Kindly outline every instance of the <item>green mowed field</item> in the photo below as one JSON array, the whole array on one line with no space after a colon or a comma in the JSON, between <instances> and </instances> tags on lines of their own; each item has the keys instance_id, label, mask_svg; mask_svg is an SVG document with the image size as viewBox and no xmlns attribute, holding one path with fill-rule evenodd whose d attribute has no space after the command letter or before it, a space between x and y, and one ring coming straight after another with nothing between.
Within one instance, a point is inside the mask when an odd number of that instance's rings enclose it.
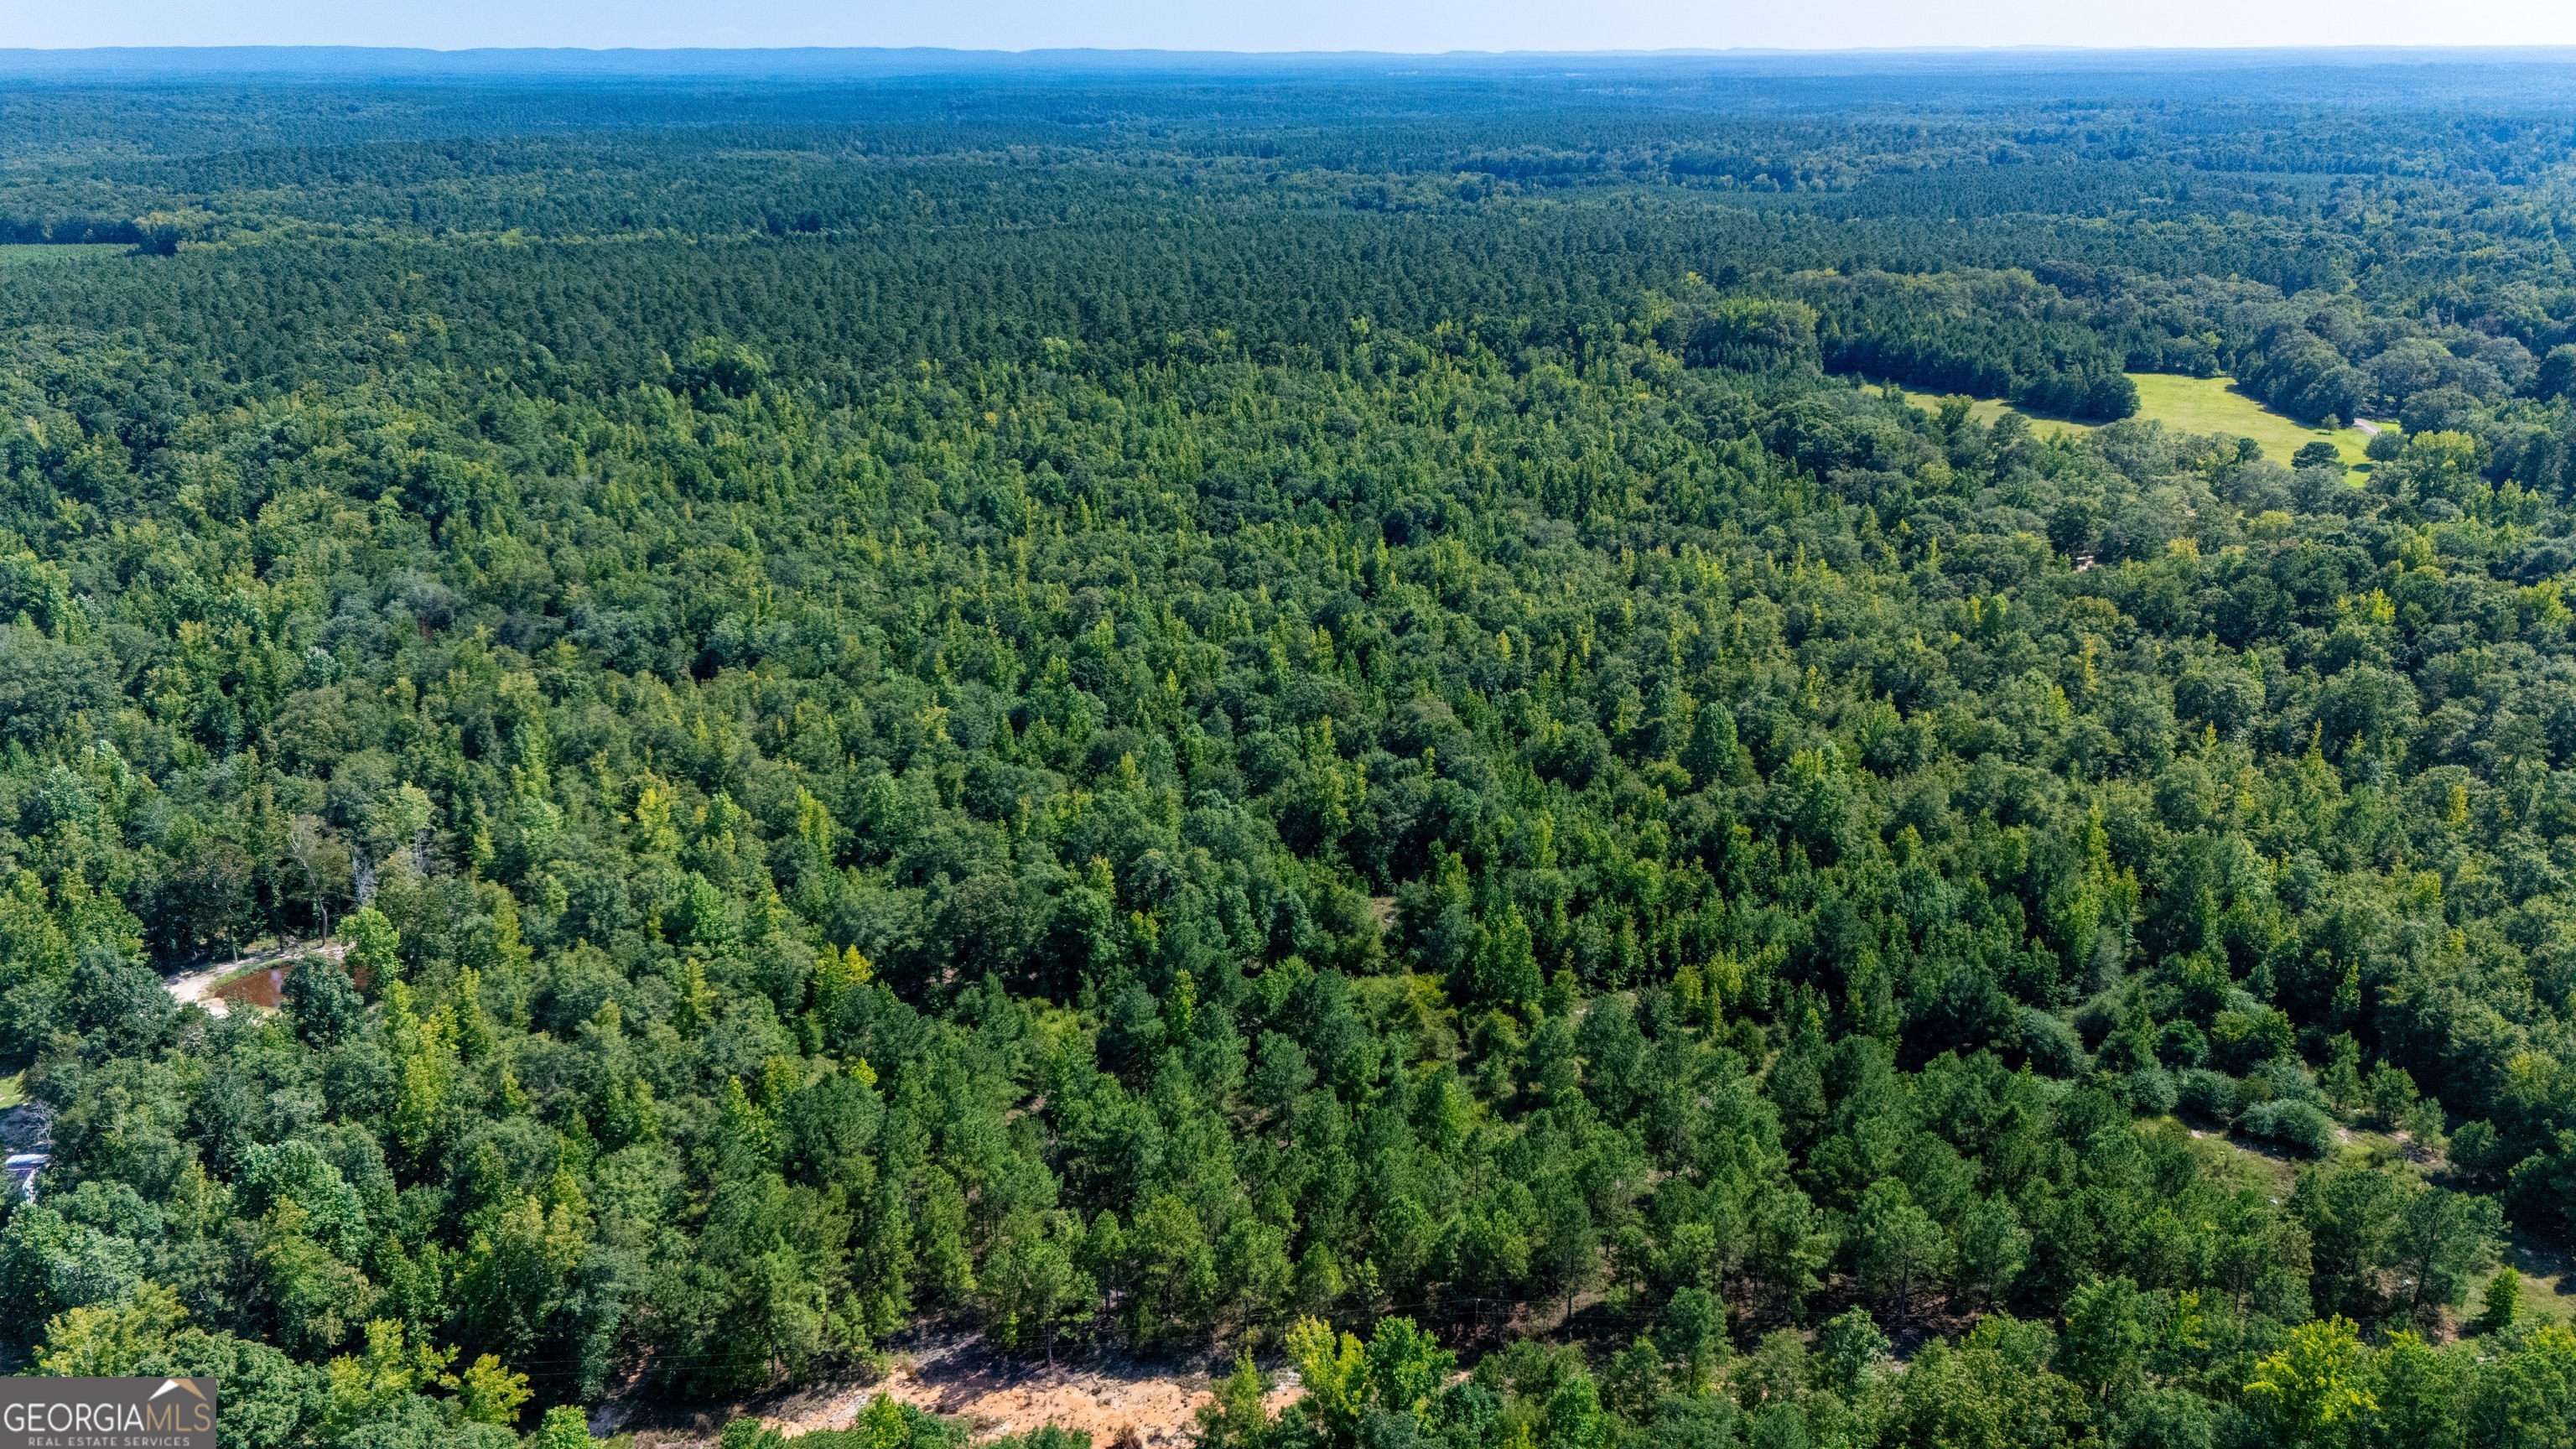
<instances>
[{"instance_id":1,"label":"green mowed field","mask_svg":"<svg viewBox=\"0 0 2576 1449\"><path fill-rule=\"evenodd\" d=\"M2347 465L2364 463L2368 435L2351 427L2330 431L2311 427L2274 412L2235 389L2232 378L2218 377L2205 379L2163 374L2131 373L2140 395L2139 417L2156 419L2171 429L2198 434L2222 433L2253 438L2271 458L2286 465L2298 448L2316 440L2335 443Z\"/></svg>"},{"instance_id":2,"label":"green mowed field","mask_svg":"<svg viewBox=\"0 0 2576 1449\"><path fill-rule=\"evenodd\" d=\"M2035 432L2042 434L2090 431L2094 425L2025 412L2024 416L2031 420ZM1999 399L1978 399L1973 404L1970 415L1976 420L1990 426L2005 413L2020 411ZM1927 411L1937 411L1941 395L1908 389L1899 389L1909 404Z\"/></svg>"},{"instance_id":3,"label":"green mowed field","mask_svg":"<svg viewBox=\"0 0 2576 1449\"><path fill-rule=\"evenodd\" d=\"M2268 457L2286 466L2299 448L2314 440L2334 443L2347 466L2363 466L2368 435L2349 427L2331 432L2311 427L2274 412L2235 389L2232 378L2218 377L2204 379L2168 374L2130 373L2141 397L2137 418L2155 420L2172 430L2197 434L2224 434L2254 439ZM2039 433L2088 431L2095 425L2027 413ZM1989 424L2012 408L1999 399L1977 400L1971 415ZM1909 404L1929 410L1938 408L1939 395L1907 389L1902 391Z\"/></svg>"}]
</instances>

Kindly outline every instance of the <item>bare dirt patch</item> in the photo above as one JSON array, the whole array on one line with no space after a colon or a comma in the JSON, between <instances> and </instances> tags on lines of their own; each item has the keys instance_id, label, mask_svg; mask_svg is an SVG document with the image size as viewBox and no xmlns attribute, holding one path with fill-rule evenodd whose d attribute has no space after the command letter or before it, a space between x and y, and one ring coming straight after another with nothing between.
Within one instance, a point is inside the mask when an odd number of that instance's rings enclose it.
<instances>
[{"instance_id":1,"label":"bare dirt patch","mask_svg":"<svg viewBox=\"0 0 2576 1449\"><path fill-rule=\"evenodd\" d=\"M1107 1446L1128 1430L1148 1449L1179 1449L1194 1437L1197 1409L1212 1400L1210 1378L1203 1370L1137 1361L1107 1353L1061 1358L1056 1367L1009 1358L990 1349L977 1334L926 1341L896 1358L893 1370L882 1378L838 1380L770 1399L754 1399L733 1410L651 1422L649 1413L594 1426L631 1428L638 1449L675 1449L709 1442L733 1416L751 1416L791 1438L812 1431L848 1429L880 1393L934 1414L963 1420L978 1439L1025 1432L1048 1424L1089 1434L1095 1446ZM1267 1406L1275 1414L1301 1393L1294 1369L1275 1369Z\"/></svg>"},{"instance_id":2,"label":"bare dirt patch","mask_svg":"<svg viewBox=\"0 0 2576 1449\"><path fill-rule=\"evenodd\" d=\"M274 1009L279 1004L285 970L294 960L306 955L320 955L336 961L345 957L346 943L335 942L287 943L270 950L254 952L229 962L163 979L166 991L181 1005L197 1004L214 1016L224 1016L234 1002Z\"/></svg>"}]
</instances>

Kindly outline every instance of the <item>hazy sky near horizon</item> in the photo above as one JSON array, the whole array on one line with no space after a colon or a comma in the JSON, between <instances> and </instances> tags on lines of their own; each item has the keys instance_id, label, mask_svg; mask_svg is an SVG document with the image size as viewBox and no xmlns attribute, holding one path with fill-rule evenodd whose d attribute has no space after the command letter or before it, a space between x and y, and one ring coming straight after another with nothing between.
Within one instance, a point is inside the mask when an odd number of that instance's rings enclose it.
<instances>
[{"instance_id":1,"label":"hazy sky near horizon","mask_svg":"<svg viewBox=\"0 0 2576 1449\"><path fill-rule=\"evenodd\" d=\"M2562 0L2177 0L2124 4L2031 0L1567 0L1026 0L240 0L130 0L80 6L54 0L0 0L0 47L332 44L431 47L932 46L1012 50L1069 47L1205 50L1550 51L1691 48L1825 49L1952 46L2532 45L2576 43L2576 3Z\"/></svg>"}]
</instances>

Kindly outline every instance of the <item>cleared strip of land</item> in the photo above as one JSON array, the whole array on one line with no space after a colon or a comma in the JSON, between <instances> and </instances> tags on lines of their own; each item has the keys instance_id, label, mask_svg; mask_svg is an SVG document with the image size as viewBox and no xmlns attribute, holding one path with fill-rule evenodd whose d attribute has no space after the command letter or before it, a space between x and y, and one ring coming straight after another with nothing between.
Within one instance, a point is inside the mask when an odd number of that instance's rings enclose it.
<instances>
[{"instance_id":1,"label":"cleared strip of land","mask_svg":"<svg viewBox=\"0 0 2576 1449\"><path fill-rule=\"evenodd\" d=\"M2221 377L2203 379L2164 374L2132 373L2140 394L2140 416L2157 420L2169 428L2197 434L2220 433L2253 438L2271 458L2286 464L2299 448L2314 441L2331 442L2339 449L2347 466L2364 462L2367 434L2350 426L2331 431L2312 427L2271 410L2236 389L2232 379Z\"/></svg>"},{"instance_id":2,"label":"cleared strip of land","mask_svg":"<svg viewBox=\"0 0 2576 1449\"><path fill-rule=\"evenodd\" d=\"M2268 457L2286 466L2299 448L2314 440L2334 443L2348 466L2364 465L2368 435L2354 426L2330 431L2310 426L2275 412L2236 389L2232 378L2197 378L2168 374L2130 373L2141 397L2137 418L2158 421L2169 429L2196 434L2224 434L2254 439ZM2096 424L2025 413L2041 433L2090 431ZM1971 414L1988 425L2008 411L2021 411L1996 398L1977 400ZM1940 395L1908 389L1903 391L1910 404L1928 409L1937 408Z\"/></svg>"}]
</instances>

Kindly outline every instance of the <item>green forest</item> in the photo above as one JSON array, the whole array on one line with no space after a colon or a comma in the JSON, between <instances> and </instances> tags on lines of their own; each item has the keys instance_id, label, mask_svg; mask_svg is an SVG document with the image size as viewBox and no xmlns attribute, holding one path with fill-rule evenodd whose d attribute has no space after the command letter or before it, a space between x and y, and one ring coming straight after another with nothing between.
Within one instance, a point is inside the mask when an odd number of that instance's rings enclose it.
<instances>
[{"instance_id":1,"label":"green forest","mask_svg":"<svg viewBox=\"0 0 2576 1449\"><path fill-rule=\"evenodd\" d=\"M97 76L0 57L0 676L0 1100L32 1176L0 1197L0 1370L216 1378L223 1449L591 1449L603 1406L718 1416L795 1386L868 1383L927 1335L967 1334L1026 1366L1116 1359L1209 1376L1195 1449L2572 1449L2576 1409L2576 71L2553 59L1844 60L946 60L931 54L696 74L348 64ZM2365 469L2139 419L2135 372L2221 377L2302 424L2376 422ZM978 1428L883 1399L801 1449L964 1449ZM274 991L192 994L243 962ZM721 1449L784 1449L746 1412ZM2098 427L2048 432L1984 399ZM1088 1449L1051 1427L1009 1449Z\"/></svg>"}]
</instances>

